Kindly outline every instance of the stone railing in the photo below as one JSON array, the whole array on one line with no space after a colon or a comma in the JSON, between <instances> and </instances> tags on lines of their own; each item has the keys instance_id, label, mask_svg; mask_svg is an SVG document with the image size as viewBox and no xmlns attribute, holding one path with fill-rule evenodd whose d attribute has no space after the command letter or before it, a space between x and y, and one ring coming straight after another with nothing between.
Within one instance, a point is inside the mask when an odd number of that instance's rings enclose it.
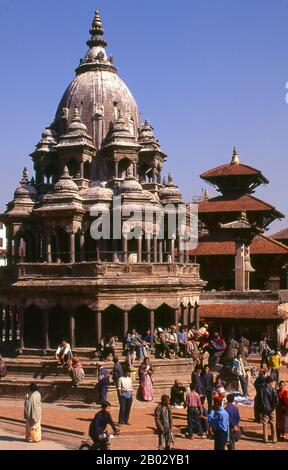
<instances>
[{"instance_id":1,"label":"stone railing","mask_svg":"<svg viewBox=\"0 0 288 470\"><path fill-rule=\"evenodd\" d=\"M182 277L190 277L196 280L200 279L199 268L199 264L159 263L112 263L83 262L74 264L66 263L20 263L14 266L14 275L17 279L40 278L84 278L107 277L117 277L121 276L134 277L152 276L159 277L172 277L177 276Z\"/></svg>"}]
</instances>

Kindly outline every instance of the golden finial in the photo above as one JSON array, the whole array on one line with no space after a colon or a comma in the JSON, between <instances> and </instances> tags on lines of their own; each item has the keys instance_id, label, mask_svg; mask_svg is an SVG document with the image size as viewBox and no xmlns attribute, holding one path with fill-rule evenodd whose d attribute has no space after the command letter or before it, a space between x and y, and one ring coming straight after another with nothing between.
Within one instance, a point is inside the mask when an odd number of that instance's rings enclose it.
<instances>
[{"instance_id":1,"label":"golden finial","mask_svg":"<svg viewBox=\"0 0 288 470\"><path fill-rule=\"evenodd\" d=\"M233 165L238 165L240 164L240 160L238 155L236 147L234 145L232 157L230 164Z\"/></svg>"}]
</instances>

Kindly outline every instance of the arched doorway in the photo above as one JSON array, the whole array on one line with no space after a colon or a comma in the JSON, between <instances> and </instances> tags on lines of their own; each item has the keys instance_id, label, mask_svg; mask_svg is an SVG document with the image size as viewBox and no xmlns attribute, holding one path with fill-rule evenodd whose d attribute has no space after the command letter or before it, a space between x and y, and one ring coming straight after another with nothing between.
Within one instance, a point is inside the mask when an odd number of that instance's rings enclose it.
<instances>
[{"instance_id":1,"label":"arched doorway","mask_svg":"<svg viewBox=\"0 0 288 470\"><path fill-rule=\"evenodd\" d=\"M56 348L61 340L66 339L71 342L71 339L69 333L69 317L68 312L63 309L63 308L59 306L55 306L49 313L49 329L48 327L50 345L52 348Z\"/></svg>"},{"instance_id":2,"label":"arched doorway","mask_svg":"<svg viewBox=\"0 0 288 470\"><path fill-rule=\"evenodd\" d=\"M131 330L131 328L135 328L137 332L141 334L145 333L146 329L150 328L149 309L140 304L132 308L129 312L128 316L128 320L129 330Z\"/></svg>"},{"instance_id":3,"label":"arched doorway","mask_svg":"<svg viewBox=\"0 0 288 470\"><path fill-rule=\"evenodd\" d=\"M124 340L123 339L123 334L124 316L123 311L114 305L110 305L109 307L105 309L102 313L102 337L110 335L117 336L120 341Z\"/></svg>"},{"instance_id":4,"label":"arched doorway","mask_svg":"<svg viewBox=\"0 0 288 470\"><path fill-rule=\"evenodd\" d=\"M155 324L155 328L159 327L164 328L168 328L172 325L175 324L175 310L167 305L163 303L160 307L155 310L155 315L154 320Z\"/></svg>"},{"instance_id":5,"label":"arched doorway","mask_svg":"<svg viewBox=\"0 0 288 470\"><path fill-rule=\"evenodd\" d=\"M26 348L41 348L43 345L43 319L42 310L35 305L31 305L25 309L24 316L24 343Z\"/></svg>"},{"instance_id":6,"label":"arched doorway","mask_svg":"<svg viewBox=\"0 0 288 470\"><path fill-rule=\"evenodd\" d=\"M95 312L85 305L82 305L77 308L75 312L75 343L76 347L96 347L97 342L96 335L96 316Z\"/></svg>"}]
</instances>

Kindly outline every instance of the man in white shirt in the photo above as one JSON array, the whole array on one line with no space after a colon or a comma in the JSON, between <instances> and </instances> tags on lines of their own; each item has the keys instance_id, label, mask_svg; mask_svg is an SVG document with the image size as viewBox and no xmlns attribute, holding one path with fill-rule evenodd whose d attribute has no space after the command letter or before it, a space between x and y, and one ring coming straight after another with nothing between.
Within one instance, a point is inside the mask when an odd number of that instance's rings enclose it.
<instances>
[{"instance_id":1,"label":"man in white shirt","mask_svg":"<svg viewBox=\"0 0 288 470\"><path fill-rule=\"evenodd\" d=\"M57 349L55 353L55 358L63 364L65 363L66 364L68 360L72 357L72 353L70 345L66 340L62 340Z\"/></svg>"},{"instance_id":2,"label":"man in white shirt","mask_svg":"<svg viewBox=\"0 0 288 470\"><path fill-rule=\"evenodd\" d=\"M124 368L124 376L120 377L118 382L119 400L120 404L119 419L119 424L120 426L124 424L129 425L129 419L132 403L133 397L132 399L133 390L132 379L128 375L129 372L127 368Z\"/></svg>"},{"instance_id":3,"label":"man in white shirt","mask_svg":"<svg viewBox=\"0 0 288 470\"><path fill-rule=\"evenodd\" d=\"M177 356L178 350L178 338L176 326L172 325L169 332L167 334L167 343L171 352L173 353L175 358L178 358L178 354Z\"/></svg>"}]
</instances>

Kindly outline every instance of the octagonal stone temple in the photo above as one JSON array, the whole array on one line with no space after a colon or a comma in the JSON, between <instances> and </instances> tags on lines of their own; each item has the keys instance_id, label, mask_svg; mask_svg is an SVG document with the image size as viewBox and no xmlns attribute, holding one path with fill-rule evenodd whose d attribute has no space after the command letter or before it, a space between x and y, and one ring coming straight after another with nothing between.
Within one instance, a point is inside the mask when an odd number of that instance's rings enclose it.
<instances>
[{"instance_id":1,"label":"octagonal stone temple","mask_svg":"<svg viewBox=\"0 0 288 470\"><path fill-rule=\"evenodd\" d=\"M166 327L181 321L185 323L192 322L200 293L205 283L200 278L198 265L189 261L189 250L182 249L181 238L177 229L171 237L166 222L172 207L185 207L185 226L190 223L188 209L171 174L163 182L162 171L166 157L148 121L141 123L138 107L131 93L119 76L112 57L107 55L102 22L97 11L90 30L91 38L87 41L88 51L76 70L76 76L65 92L57 109L54 121L44 131L31 156L36 174L30 178L26 168L1 220L6 224L8 244L8 266L1 271L0 287L2 344L21 350L35 347L44 351L55 346L64 337L70 341L72 347L95 347L106 334L113 334L122 339L129 328L134 327L141 331L158 326ZM95 239L91 230L100 213L105 213L111 223L111 232L114 233L115 197L118 202L121 212L121 236ZM153 206L153 215L148 227L142 216L131 224L127 214L147 206ZM160 239L157 211L163 215L164 236ZM139 227L138 236L130 239L128 234L135 226Z\"/></svg>"}]
</instances>

